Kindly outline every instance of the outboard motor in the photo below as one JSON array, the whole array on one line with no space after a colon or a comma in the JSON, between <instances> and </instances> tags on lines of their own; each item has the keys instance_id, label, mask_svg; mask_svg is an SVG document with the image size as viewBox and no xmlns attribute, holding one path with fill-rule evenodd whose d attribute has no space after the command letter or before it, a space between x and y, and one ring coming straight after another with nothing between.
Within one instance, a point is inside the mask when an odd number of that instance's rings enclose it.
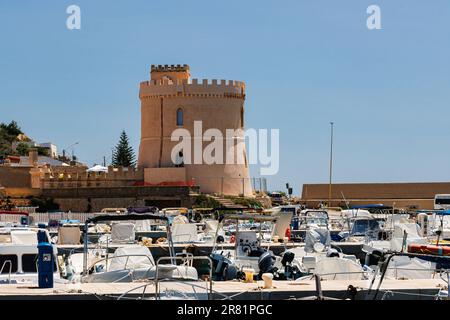
<instances>
[{"instance_id":1,"label":"outboard motor","mask_svg":"<svg viewBox=\"0 0 450 320\"><path fill-rule=\"evenodd\" d=\"M295 255L293 252L287 251L283 254L281 262L283 266L284 267L285 267L289 264L291 264L294 259Z\"/></svg>"},{"instance_id":2,"label":"outboard motor","mask_svg":"<svg viewBox=\"0 0 450 320\"><path fill-rule=\"evenodd\" d=\"M225 256L221 254L215 253L210 253L210 257L213 263L213 280L218 281L234 280L238 278L238 271L236 266L232 262L232 261Z\"/></svg>"},{"instance_id":3,"label":"outboard motor","mask_svg":"<svg viewBox=\"0 0 450 320\"><path fill-rule=\"evenodd\" d=\"M378 265L379 262L381 257L382 257L382 253L381 252L377 250L373 250L372 252L366 254L365 261L365 265L368 266L374 266Z\"/></svg>"},{"instance_id":4,"label":"outboard motor","mask_svg":"<svg viewBox=\"0 0 450 320\"><path fill-rule=\"evenodd\" d=\"M282 258L281 263L284 268L284 274L279 271L273 277L277 280L281 280L294 279L294 280L300 277L300 271L297 266L293 266L292 263L293 262L295 257L295 253L289 251L285 251L282 256Z\"/></svg>"},{"instance_id":5,"label":"outboard motor","mask_svg":"<svg viewBox=\"0 0 450 320\"><path fill-rule=\"evenodd\" d=\"M271 251L267 251L262 254L261 254L259 259L258 261L258 265L260 272L260 276L264 273L273 273L277 271L278 270L274 266L276 259L275 257Z\"/></svg>"}]
</instances>

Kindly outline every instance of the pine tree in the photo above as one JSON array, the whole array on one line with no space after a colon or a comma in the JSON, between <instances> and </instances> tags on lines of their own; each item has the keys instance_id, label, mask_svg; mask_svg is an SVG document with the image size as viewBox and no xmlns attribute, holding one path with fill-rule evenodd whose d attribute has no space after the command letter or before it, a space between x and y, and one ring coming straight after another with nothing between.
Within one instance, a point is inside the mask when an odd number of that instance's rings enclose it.
<instances>
[{"instance_id":1,"label":"pine tree","mask_svg":"<svg viewBox=\"0 0 450 320\"><path fill-rule=\"evenodd\" d=\"M117 166L130 167L135 166L135 155L133 150L129 143L128 137L125 131L123 130L120 136L120 139L113 153L112 165Z\"/></svg>"}]
</instances>

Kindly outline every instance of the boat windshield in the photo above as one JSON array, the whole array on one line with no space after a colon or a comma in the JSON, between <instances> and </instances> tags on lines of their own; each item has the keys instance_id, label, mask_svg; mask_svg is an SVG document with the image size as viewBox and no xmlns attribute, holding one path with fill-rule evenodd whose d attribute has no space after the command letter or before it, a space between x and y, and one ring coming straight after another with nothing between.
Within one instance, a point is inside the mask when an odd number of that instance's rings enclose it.
<instances>
[{"instance_id":1,"label":"boat windshield","mask_svg":"<svg viewBox=\"0 0 450 320\"><path fill-rule=\"evenodd\" d=\"M351 234L354 235L366 235L368 232L373 231L379 230L379 224L377 220L371 219L359 219L354 221Z\"/></svg>"}]
</instances>

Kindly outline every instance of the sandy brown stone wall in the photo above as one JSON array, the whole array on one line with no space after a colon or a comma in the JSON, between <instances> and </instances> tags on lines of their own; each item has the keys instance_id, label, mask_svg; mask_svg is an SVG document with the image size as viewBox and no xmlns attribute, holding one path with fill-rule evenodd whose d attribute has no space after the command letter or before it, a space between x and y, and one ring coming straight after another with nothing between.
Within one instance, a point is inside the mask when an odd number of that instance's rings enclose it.
<instances>
[{"instance_id":1,"label":"sandy brown stone wall","mask_svg":"<svg viewBox=\"0 0 450 320\"><path fill-rule=\"evenodd\" d=\"M31 188L31 182L30 171L31 167L20 167L0 166L0 186L7 188Z\"/></svg>"},{"instance_id":2,"label":"sandy brown stone wall","mask_svg":"<svg viewBox=\"0 0 450 320\"><path fill-rule=\"evenodd\" d=\"M373 204L380 203L387 205L394 205L398 207L416 206L420 209L433 209L435 194L450 194L450 182L437 182L435 183L366 183L344 184L332 184L332 205L345 204L342 195L353 205ZM315 206L321 201L328 201L329 184L304 184L302 192L302 197L301 201Z\"/></svg>"}]
</instances>

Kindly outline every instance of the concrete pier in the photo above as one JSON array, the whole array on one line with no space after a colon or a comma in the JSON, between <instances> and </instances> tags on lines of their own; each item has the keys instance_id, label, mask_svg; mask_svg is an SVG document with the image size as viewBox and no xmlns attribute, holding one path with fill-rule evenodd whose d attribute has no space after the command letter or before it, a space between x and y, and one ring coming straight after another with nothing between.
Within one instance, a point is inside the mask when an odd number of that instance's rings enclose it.
<instances>
[{"instance_id":1,"label":"concrete pier","mask_svg":"<svg viewBox=\"0 0 450 320\"><path fill-rule=\"evenodd\" d=\"M116 299L127 292L122 298L129 299L145 298L152 299L155 295L155 286L149 282L144 291L143 282L134 283L105 283L57 284L51 289L40 289L36 286L7 284L0 286L0 300L28 299L73 300L85 299L102 300ZM305 280L301 281L274 281L272 289L263 289L263 282L246 283L235 281L213 282L213 299L220 300L231 296L233 300L265 300L298 299L317 295L316 286L314 280ZM439 279L403 280L392 280L386 279L383 283L377 299L416 300L428 300L433 299L440 289L447 284ZM351 285L357 289L356 295L352 296L356 300L364 300L370 284L368 280L325 280L321 282L323 296L341 299L353 298L347 289ZM206 282L160 282L162 292L166 289L184 292L192 284L206 286ZM206 293L206 290L195 289L200 293Z\"/></svg>"}]
</instances>

